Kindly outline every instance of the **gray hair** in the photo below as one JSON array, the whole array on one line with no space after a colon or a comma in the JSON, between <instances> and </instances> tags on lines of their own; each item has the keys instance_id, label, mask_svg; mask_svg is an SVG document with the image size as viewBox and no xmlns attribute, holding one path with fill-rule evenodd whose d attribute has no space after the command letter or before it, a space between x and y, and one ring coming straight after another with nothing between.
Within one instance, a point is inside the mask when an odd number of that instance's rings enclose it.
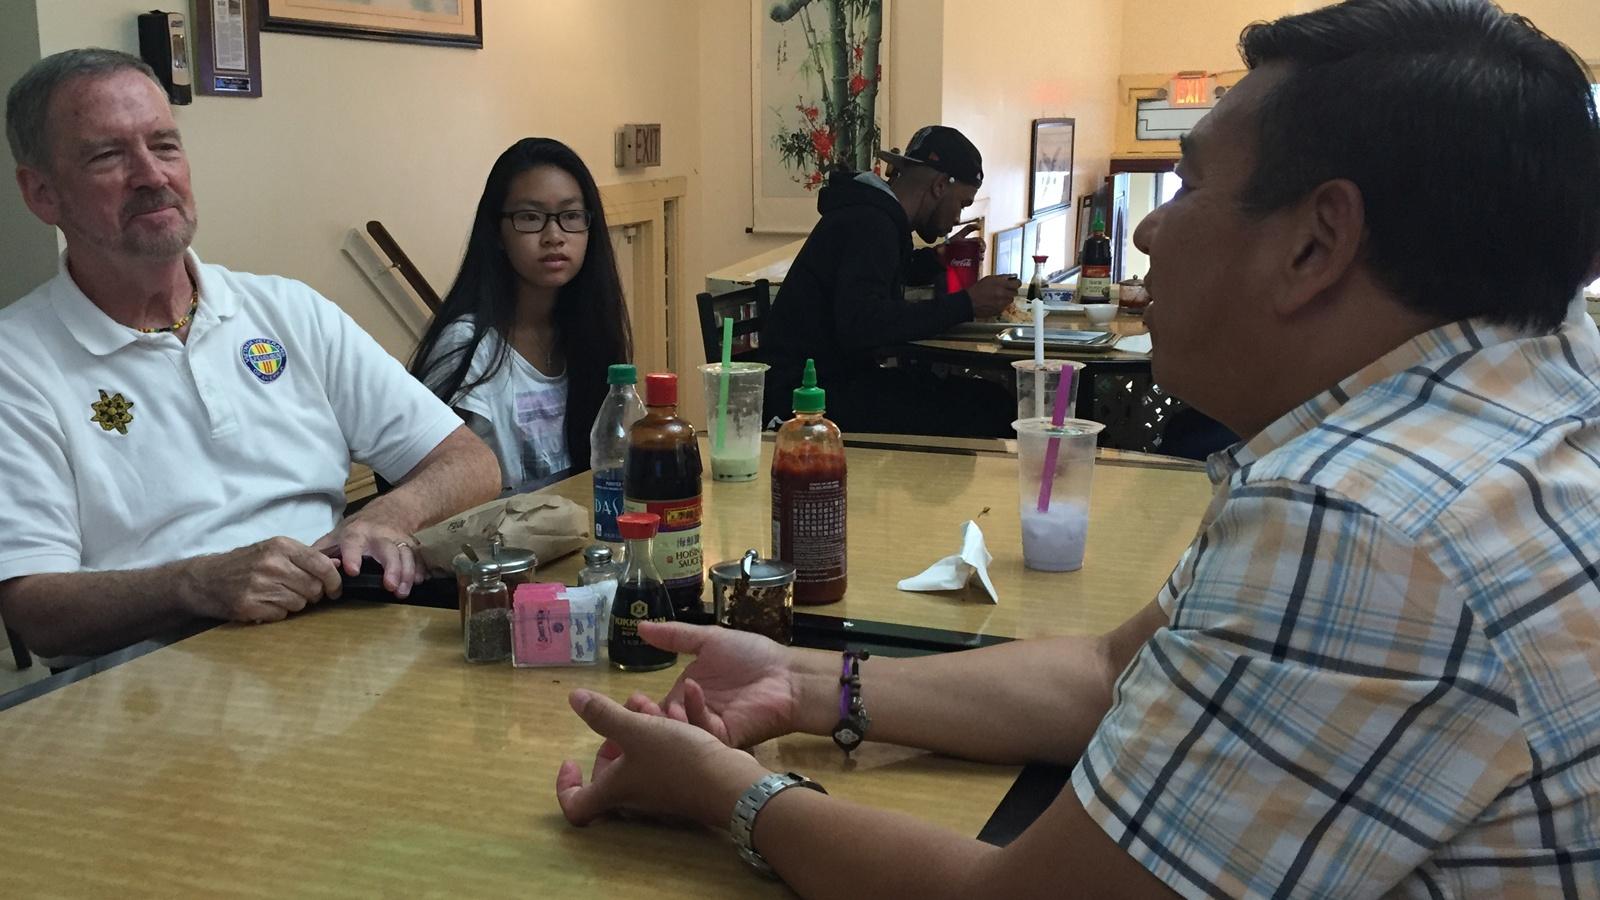
<instances>
[{"instance_id":1,"label":"gray hair","mask_svg":"<svg viewBox=\"0 0 1600 900\"><path fill-rule=\"evenodd\" d=\"M50 162L48 111L53 95L62 85L75 78L107 75L124 70L138 70L160 85L152 68L138 57L121 51L99 48L86 48L59 52L39 60L10 88L6 101L6 136L13 156L17 164L48 171Z\"/></svg>"}]
</instances>

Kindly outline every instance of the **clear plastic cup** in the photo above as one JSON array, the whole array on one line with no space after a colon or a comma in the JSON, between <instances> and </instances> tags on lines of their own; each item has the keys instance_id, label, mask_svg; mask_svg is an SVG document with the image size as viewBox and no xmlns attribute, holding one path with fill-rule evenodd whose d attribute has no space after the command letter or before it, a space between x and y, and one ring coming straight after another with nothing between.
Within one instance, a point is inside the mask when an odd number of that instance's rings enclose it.
<instances>
[{"instance_id":1,"label":"clear plastic cup","mask_svg":"<svg viewBox=\"0 0 1600 900\"><path fill-rule=\"evenodd\" d=\"M1048 418L1052 417L1062 366L1070 366L1073 371L1067 399L1067 413L1070 417L1075 411L1082 371L1085 367L1083 362L1046 359L1041 366L1029 358L1012 362L1016 378L1018 419L1039 418Z\"/></svg>"},{"instance_id":2,"label":"clear plastic cup","mask_svg":"<svg viewBox=\"0 0 1600 900\"><path fill-rule=\"evenodd\" d=\"M754 481L760 468L760 449L765 375L769 367L764 363L734 362L729 365L726 422L720 426L724 442L718 446L722 363L712 363L699 366L705 390L707 414L706 432L711 448L711 473L714 481Z\"/></svg>"},{"instance_id":3,"label":"clear plastic cup","mask_svg":"<svg viewBox=\"0 0 1600 900\"><path fill-rule=\"evenodd\" d=\"M1049 418L1023 418L1012 423L1018 435L1019 498L1024 565L1030 569L1061 572L1078 570L1084 561L1097 436L1104 426L1098 422L1068 418L1059 426L1053 426ZM1055 447L1053 465L1050 460L1052 441ZM1048 493L1043 489L1048 478Z\"/></svg>"}]
</instances>

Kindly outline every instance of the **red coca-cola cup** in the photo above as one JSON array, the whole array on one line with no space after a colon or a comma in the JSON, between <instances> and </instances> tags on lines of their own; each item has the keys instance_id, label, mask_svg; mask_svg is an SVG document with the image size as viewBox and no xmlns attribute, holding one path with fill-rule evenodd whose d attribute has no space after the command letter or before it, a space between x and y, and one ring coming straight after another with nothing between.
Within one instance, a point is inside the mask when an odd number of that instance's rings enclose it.
<instances>
[{"instance_id":1,"label":"red coca-cola cup","mask_svg":"<svg viewBox=\"0 0 1600 900\"><path fill-rule=\"evenodd\" d=\"M948 240L943 256L946 267L946 287L949 292L954 293L967 289L977 281L979 269L984 253L984 242L980 239L970 238Z\"/></svg>"}]
</instances>

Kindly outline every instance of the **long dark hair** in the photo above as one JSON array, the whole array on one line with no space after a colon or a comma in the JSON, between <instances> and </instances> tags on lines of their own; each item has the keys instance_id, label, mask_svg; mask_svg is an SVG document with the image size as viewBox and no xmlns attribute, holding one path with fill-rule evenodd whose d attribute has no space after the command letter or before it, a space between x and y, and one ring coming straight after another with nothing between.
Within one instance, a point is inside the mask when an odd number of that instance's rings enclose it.
<instances>
[{"instance_id":1,"label":"long dark hair","mask_svg":"<svg viewBox=\"0 0 1600 900\"><path fill-rule=\"evenodd\" d=\"M599 190L589 169L571 148L552 138L525 138L512 145L495 160L480 198L461 268L415 353L410 367L412 374L432 386L436 394L452 405L467 393L493 377L509 360L509 341L517 310L516 276L501 239L502 210L511 181L526 170L551 164L572 176L580 187L583 203L592 216L584 262L572 280L559 290L553 314L566 364L568 391L564 427L569 455L578 471L589 466L589 432L608 389L606 378L608 365L631 361L631 330ZM460 351L435 357L441 334L451 324L466 315L475 316L474 333ZM477 348L491 327L498 330L503 340L484 375L467 384L466 377Z\"/></svg>"}]
</instances>

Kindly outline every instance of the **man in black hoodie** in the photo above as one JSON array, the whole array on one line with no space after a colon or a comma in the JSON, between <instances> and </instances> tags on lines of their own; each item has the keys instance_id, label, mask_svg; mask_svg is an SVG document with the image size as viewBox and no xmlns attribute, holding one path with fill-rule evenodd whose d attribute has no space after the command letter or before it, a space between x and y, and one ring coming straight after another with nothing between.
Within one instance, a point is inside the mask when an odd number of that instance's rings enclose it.
<instances>
[{"instance_id":1,"label":"man in black hoodie","mask_svg":"<svg viewBox=\"0 0 1600 900\"><path fill-rule=\"evenodd\" d=\"M879 153L892 167L887 181L870 172L835 172L819 194L820 219L798 254L782 284L763 332L764 349L772 365L766 392L767 417L788 417L791 390L798 387L805 358L815 358L820 385L828 391L828 416L845 431L998 437L1010 435L1015 402L1003 387L986 381L878 366L878 349L934 336L961 322L996 315L1010 303L1021 283L1012 275L989 275L962 292L944 293L939 282L944 268L935 248L913 250L911 232L930 243L946 236L974 197L984 178L978 149L954 128L927 125L913 136L904 154ZM907 300L907 285L934 285L930 300Z\"/></svg>"}]
</instances>

